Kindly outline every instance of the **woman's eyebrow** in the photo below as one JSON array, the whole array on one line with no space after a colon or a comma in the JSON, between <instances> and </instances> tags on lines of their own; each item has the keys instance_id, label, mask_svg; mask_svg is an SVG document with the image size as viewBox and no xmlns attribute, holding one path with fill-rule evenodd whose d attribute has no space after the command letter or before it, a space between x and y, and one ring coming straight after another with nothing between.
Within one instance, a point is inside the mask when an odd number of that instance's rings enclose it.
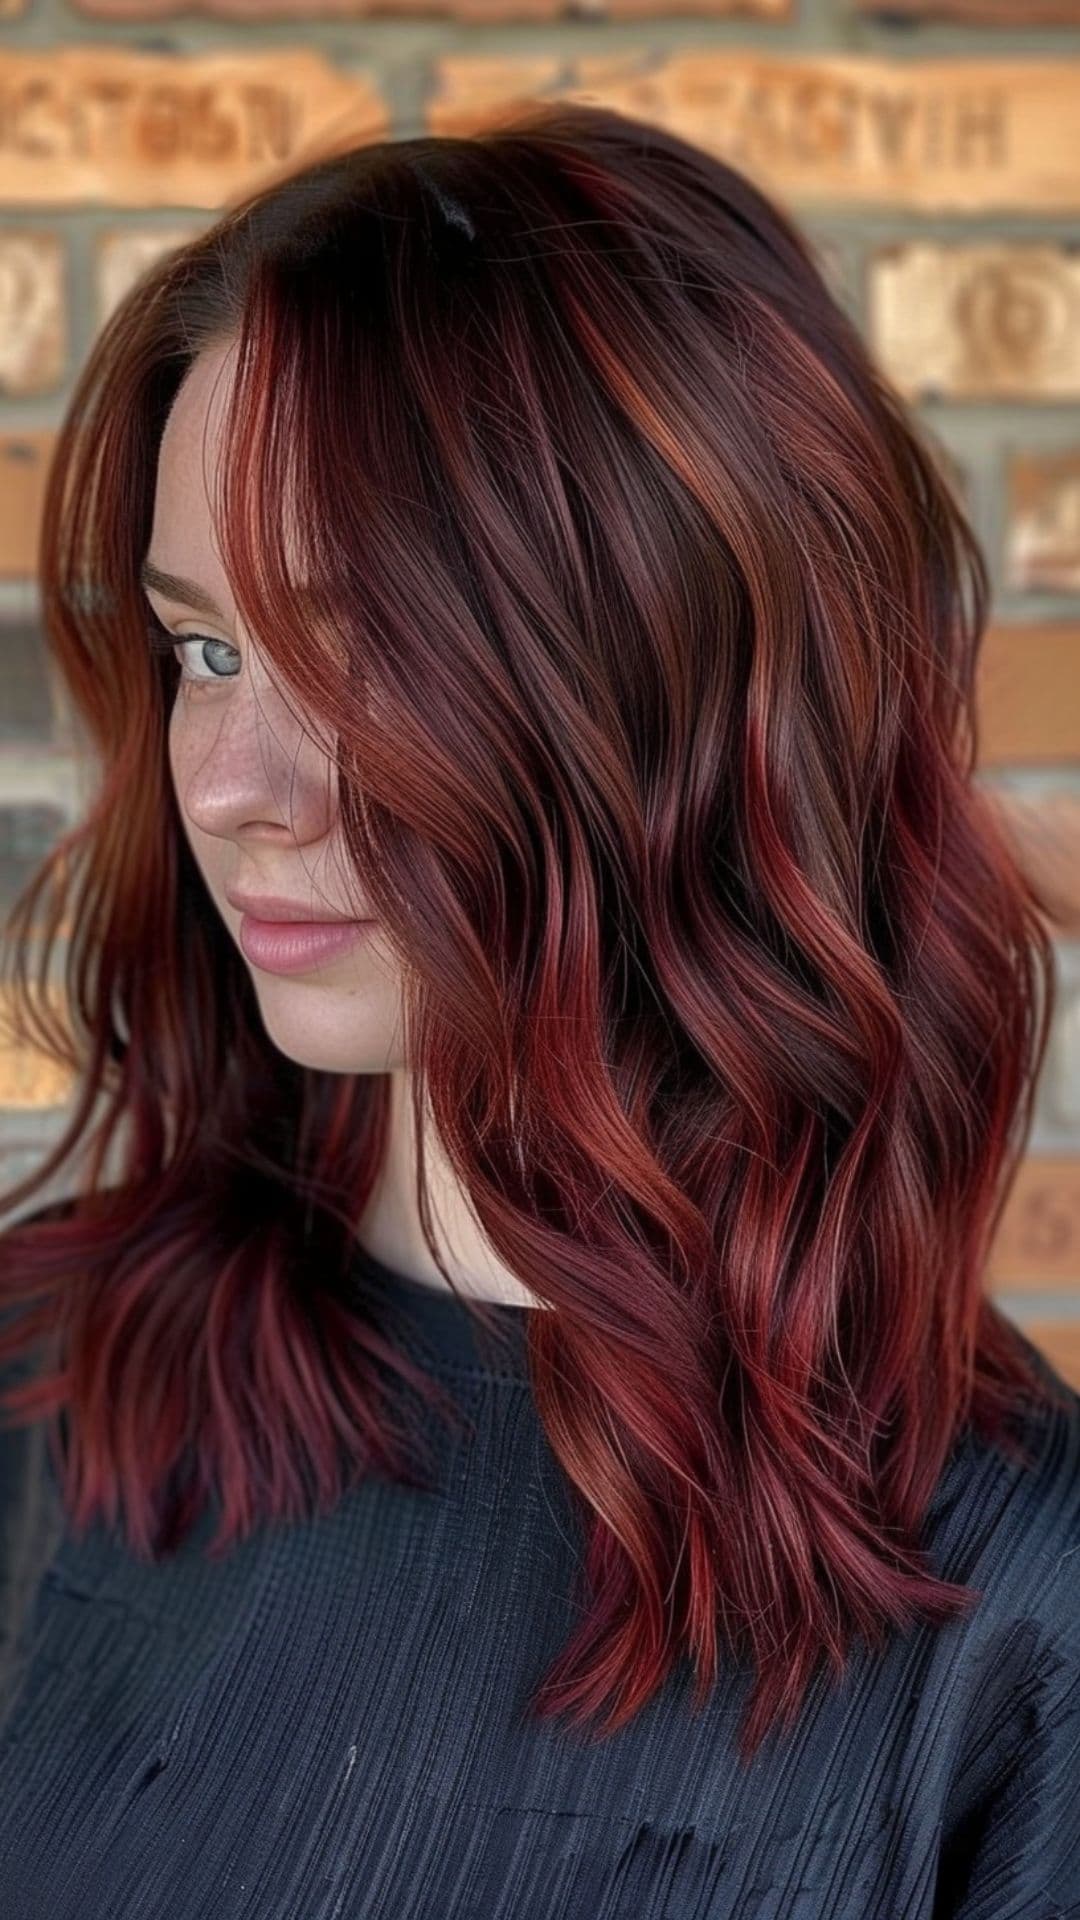
<instances>
[{"instance_id":1,"label":"woman's eyebrow","mask_svg":"<svg viewBox=\"0 0 1080 1920\"><path fill-rule=\"evenodd\" d=\"M144 588L151 588L172 601L186 605L194 610L218 619L225 618L221 610L213 599L198 583L181 576L171 574L158 568L150 560L144 560L140 570L140 583Z\"/></svg>"},{"instance_id":2,"label":"woman's eyebrow","mask_svg":"<svg viewBox=\"0 0 1080 1920\"><path fill-rule=\"evenodd\" d=\"M152 589L171 601L186 605L195 611L220 620L225 620L226 616L211 596L196 581L161 570L147 558L141 565L139 579L143 589ZM317 611L319 604L318 596L310 587L301 586L294 589L296 603L305 610Z\"/></svg>"}]
</instances>

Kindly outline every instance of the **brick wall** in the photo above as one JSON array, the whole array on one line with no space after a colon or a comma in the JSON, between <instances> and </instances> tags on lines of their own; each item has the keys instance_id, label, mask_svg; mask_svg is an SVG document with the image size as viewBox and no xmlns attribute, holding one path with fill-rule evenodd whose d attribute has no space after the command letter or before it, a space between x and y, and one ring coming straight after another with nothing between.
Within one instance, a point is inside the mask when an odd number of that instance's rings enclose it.
<instances>
[{"instance_id":1,"label":"brick wall","mask_svg":"<svg viewBox=\"0 0 1080 1920\"><path fill-rule=\"evenodd\" d=\"M1061 999L1031 1144L996 1244L989 1284L1067 1376L1080 1386L1080 204L1080 0L690 0L679 10L660 0L386 0L378 7L355 0L76 0L0 0L0 634L5 699L0 704L0 913L62 823L78 814L85 786L61 696L48 677L38 634L33 570L39 488L70 382L105 314L153 254L206 223L221 200L348 124L360 135L452 130L457 114L513 96L583 95L668 124L738 163L794 209L880 362L951 455L993 572L996 601L982 666L982 778L1002 796L1024 857L1060 893L1068 917L1056 935ZM0 1050L0 1183L36 1164L68 1093L36 1059Z\"/></svg>"}]
</instances>

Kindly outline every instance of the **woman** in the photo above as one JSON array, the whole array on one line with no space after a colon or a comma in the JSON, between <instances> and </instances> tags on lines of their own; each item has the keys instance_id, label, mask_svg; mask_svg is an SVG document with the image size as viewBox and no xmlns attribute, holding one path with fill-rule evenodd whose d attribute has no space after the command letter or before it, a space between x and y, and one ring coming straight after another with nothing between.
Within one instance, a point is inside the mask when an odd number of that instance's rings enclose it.
<instances>
[{"instance_id":1,"label":"woman","mask_svg":"<svg viewBox=\"0 0 1080 1920\"><path fill-rule=\"evenodd\" d=\"M78 383L53 464L40 562L47 639L103 769L98 796L28 889L7 929L23 1030L79 1074L67 1133L12 1206L79 1162L75 1192L9 1227L1 1245L9 1422L47 1436L55 1531L19 1619L0 1749L0 1868L5 1918L551 1920L992 1920L1080 1912L1080 1399L984 1294L985 1253L1026 1129L1054 995L1044 920L975 783L974 664L988 604L984 561L946 480L826 288L805 240L743 177L670 134L592 106L534 106L478 133L340 151L255 194L146 276L104 328ZM45 969L66 919L72 1041L48 1015Z\"/></svg>"}]
</instances>

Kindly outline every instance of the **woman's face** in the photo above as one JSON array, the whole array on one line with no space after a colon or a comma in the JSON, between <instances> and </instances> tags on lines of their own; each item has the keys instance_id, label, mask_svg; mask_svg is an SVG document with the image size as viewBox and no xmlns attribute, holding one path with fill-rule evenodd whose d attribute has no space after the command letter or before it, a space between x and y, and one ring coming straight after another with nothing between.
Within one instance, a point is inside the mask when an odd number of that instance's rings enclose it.
<instances>
[{"instance_id":1,"label":"woman's face","mask_svg":"<svg viewBox=\"0 0 1080 1920\"><path fill-rule=\"evenodd\" d=\"M341 925L357 906L346 849L340 834L335 762L297 722L245 633L215 544L211 505L223 414L233 371L232 349L219 348L198 358L177 395L160 447L146 591L155 614L177 641L182 674L169 723L169 763L186 835L211 898L249 966L267 1033L283 1054L303 1065L340 1072L380 1072L401 1066L399 970L378 926ZM242 896L273 895L304 922L338 920L338 926L266 927L264 916L246 914L239 900Z\"/></svg>"}]
</instances>

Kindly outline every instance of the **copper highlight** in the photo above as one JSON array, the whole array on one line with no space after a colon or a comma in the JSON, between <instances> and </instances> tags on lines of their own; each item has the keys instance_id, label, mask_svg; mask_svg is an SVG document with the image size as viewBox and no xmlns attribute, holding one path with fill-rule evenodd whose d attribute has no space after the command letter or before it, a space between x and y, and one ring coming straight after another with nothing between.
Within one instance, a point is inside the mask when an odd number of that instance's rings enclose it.
<instances>
[{"instance_id":1,"label":"copper highlight","mask_svg":"<svg viewBox=\"0 0 1080 1920\"><path fill-rule=\"evenodd\" d=\"M385 1138L388 1079L308 1070L276 1054L262 1028L248 971L194 869L169 780L166 737L178 666L146 649L140 587L163 419L195 354L226 339L238 345L220 505L222 552L245 622L308 722L335 741L344 828L364 894L403 958L409 1064L494 1251L552 1311L530 1316L528 1365L538 1411L588 1529L581 1622L529 1708L609 1734L635 1716L685 1655L703 1701L726 1658L753 1674L741 1752L793 1721L819 1664L841 1677L851 1645L965 1613L978 1593L934 1577L919 1531L949 1453L967 1427L1023 1456L1013 1416L1055 1390L983 1283L988 1249L1029 1125L1055 994L1047 915L976 782L975 669L989 602L987 567L941 459L875 365L797 227L737 170L663 130L594 105L531 103L475 133L352 146L259 189L145 274L102 328L79 376L51 466L39 563L46 641L101 773L92 804L33 875L6 923L5 965L20 1038L77 1075L63 1136L4 1203L19 1208L70 1166L74 1198L0 1235L0 1361L34 1350L49 1366L6 1396L6 1423L48 1416L69 1524L120 1523L133 1553L163 1556L216 1498L219 1553L263 1519L329 1505L368 1471L423 1474L393 1380L410 1366L382 1341L345 1283ZM62 930L66 1019L57 1016L47 979Z\"/></svg>"}]
</instances>

